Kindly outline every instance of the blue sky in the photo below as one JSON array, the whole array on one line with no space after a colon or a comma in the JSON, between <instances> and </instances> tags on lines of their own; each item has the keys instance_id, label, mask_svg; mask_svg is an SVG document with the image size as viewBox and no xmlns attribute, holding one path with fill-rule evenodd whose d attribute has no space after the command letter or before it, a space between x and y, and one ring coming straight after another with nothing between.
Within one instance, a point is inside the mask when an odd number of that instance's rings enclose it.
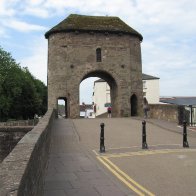
<instances>
[{"instance_id":1,"label":"blue sky","mask_svg":"<svg viewBox=\"0 0 196 196\"><path fill-rule=\"evenodd\" d=\"M47 79L47 41L44 36L45 32L47 31L72 13L88 15L99 15L118 16L128 24L142 34L144 39L141 44L142 54L143 73L159 77L160 79L160 96L196 96L196 21L196 0L114 0L110 1L102 0L14 0L0 0L0 46L11 54L22 67L28 67L32 74L37 78L46 83ZM91 91L88 90L93 83L91 79L82 83L81 91L82 101L91 102Z\"/></svg>"}]
</instances>

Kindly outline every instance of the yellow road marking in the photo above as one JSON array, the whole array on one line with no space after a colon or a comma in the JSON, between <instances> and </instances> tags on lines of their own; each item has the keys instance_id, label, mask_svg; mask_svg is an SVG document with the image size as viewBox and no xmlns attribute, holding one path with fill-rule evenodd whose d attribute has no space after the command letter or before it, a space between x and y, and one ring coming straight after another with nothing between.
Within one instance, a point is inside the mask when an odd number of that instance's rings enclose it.
<instances>
[{"instance_id":1,"label":"yellow road marking","mask_svg":"<svg viewBox=\"0 0 196 196\"><path fill-rule=\"evenodd\" d=\"M93 152L97 155L97 159L109 169L115 176L132 190L140 196L146 196L144 195L153 196L155 195L142 186L131 178L118 167L108 159L111 158L117 158L131 156L142 156L146 155L163 154L171 153L188 152L196 152L196 149L165 149L161 150L157 150L132 152L123 153L113 154L100 155L95 151Z\"/></svg>"},{"instance_id":2,"label":"yellow road marking","mask_svg":"<svg viewBox=\"0 0 196 196\"><path fill-rule=\"evenodd\" d=\"M97 150L91 150L97 155L95 156L99 156L99 154L95 151Z\"/></svg>"},{"instance_id":3,"label":"yellow road marking","mask_svg":"<svg viewBox=\"0 0 196 196\"><path fill-rule=\"evenodd\" d=\"M109 160L108 158L104 157L102 158L107 162L117 171L126 179L136 186L136 187L140 189L148 195L150 196L154 196L154 194L149 191L134 180L131 178L118 167Z\"/></svg>"},{"instance_id":4,"label":"yellow road marking","mask_svg":"<svg viewBox=\"0 0 196 196\"><path fill-rule=\"evenodd\" d=\"M125 184L132 190L140 196L146 196L144 194L132 185L124 178L121 176L113 169L103 160L102 159L104 158L100 157L97 157L97 159L109 169L117 178Z\"/></svg>"},{"instance_id":5,"label":"yellow road marking","mask_svg":"<svg viewBox=\"0 0 196 196\"><path fill-rule=\"evenodd\" d=\"M128 149L137 148L141 148L141 145L137 146L132 146L126 147L128 146L113 148L107 148L107 151L114 150ZM150 147L166 146L181 146L181 144L159 144L155 145L150 145ZM99 149L96 149L92 150L96 155L101 155L99 153Z\"/></svg>"},{"instance_id":6,"label":"yellow road marking","mask_svg":"<svg viewBox=\"0 0 196 196\"><path fill-rule=\"evenodd\" d=\"M155 150L147 151L149 150L145 151L131 152L124 153L110 154L102 155L102 157L113 158L127 157L131 156L129 157L134 156L142 156L147 155L162 154L174 153L185 152L196 152L196 149L166 149L162 150Z\"/></svg>"},{"instance_id":7,"label":"yellow road marking","mask_svg":"<svg viewBox=\"0 0 196 196\"><path fill-rule=\"evenodd\" d=\"M116 148L107 148L107 150L115 150L128 149L137 148L141 148L141 145L137 146L123 146ZM182 146L182 144L158 144L154 145L150 145L150 147L166 146ZM100 150L98 149L94 149L93 152L98 151Z\"/></svg>"}]
</instances>

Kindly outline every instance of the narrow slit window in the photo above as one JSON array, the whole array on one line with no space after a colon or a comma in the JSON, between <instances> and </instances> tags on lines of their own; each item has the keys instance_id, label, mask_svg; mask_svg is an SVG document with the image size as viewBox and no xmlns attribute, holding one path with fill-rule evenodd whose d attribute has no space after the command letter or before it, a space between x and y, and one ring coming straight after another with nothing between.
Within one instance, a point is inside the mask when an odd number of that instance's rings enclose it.
<instances>
[{"instance_id":1,"label":"narrow slit window","mask_svg":"<svg viewBox=\"0 0 196 196\"><path fill-rule=\"evenodd\" d=\"M97 48L96 51L96 58L97 62L101 62L102 58L101 60L101 48Z\"/></svg>"}]
</instances>

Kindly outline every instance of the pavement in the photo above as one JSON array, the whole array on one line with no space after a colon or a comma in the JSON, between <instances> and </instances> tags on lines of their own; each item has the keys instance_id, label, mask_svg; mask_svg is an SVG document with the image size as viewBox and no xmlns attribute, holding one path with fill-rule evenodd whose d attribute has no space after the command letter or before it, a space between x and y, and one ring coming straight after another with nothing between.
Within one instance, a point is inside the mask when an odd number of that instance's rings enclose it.
<instances>
[{"instance_id":1,"label":"pavement","mask_svg":"<svg viewBox=\"0 0 196 196\"><path fill-rule=\"evenodd\" d=\"M92 157L79 140L78 134L77 134L72 120L62 119L56 119L53 125L52 132L52 142L48 165L45 179L44 196L101 196L124 196L128 195L123 187L109 177L104 171Z\"/></svg>"},{"instance_id":2,"label":"pavement","mask_svg":"<svg viewBox=\"0 0 196 196\"><path fill-rule=\"evenodd\" d=\"M51 150L45 179L44 196L83 196L108 196L151 195L194 195L196 191L195 183L196 175L196 132L188 129L188 139L190 148L182 148L182 127L178 127L175 123L153 119L146 119L146 126L148 150L142 150L141 137L142 124L141 123L143 119L137 118L112 118L110 119L78 119L74 120L66 119L56 119L53 125ZM99 153L99 145L100 123L105 123L105 141L106 153Z\"/></svg>"}]
</instances>

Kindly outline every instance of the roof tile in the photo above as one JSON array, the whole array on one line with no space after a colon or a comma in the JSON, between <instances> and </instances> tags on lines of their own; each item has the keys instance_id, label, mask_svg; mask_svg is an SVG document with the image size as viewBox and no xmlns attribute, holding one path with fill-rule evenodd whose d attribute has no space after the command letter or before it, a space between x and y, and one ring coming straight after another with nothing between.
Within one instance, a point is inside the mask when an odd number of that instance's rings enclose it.
<instances>
[{"instance_id":1,"label":"roof tile","mask_svg":"<svg viewBox=\"0 0 196 196\"><path fill-rule=\"evenodd\" d=\"M142 35L128 25L119 18L118 17L104 16L89 16L83 15L71 14L65 19L47 32L46 31L45 37L48 38L51 34L61 32L80 31L85 32L89 32L93 31L100 32L121 33L130 34L139 37L139 38L141 42L143 38Z\"/></svg>"}]
</instances>

